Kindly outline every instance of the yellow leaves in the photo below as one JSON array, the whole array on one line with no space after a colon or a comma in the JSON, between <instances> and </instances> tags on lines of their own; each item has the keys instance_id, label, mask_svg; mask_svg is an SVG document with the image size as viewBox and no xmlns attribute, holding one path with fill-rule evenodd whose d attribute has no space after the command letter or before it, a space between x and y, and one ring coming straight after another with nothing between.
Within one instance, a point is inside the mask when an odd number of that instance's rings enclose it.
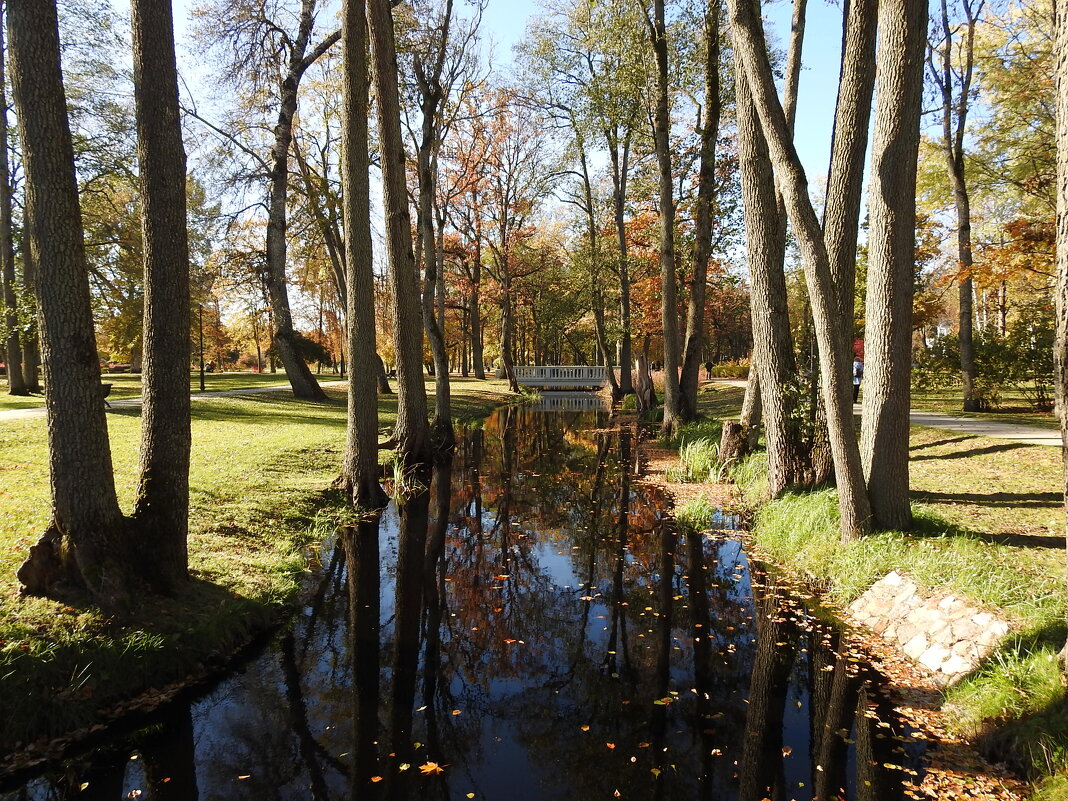
<instances>
[{"instance_id":1,"label":"yellow leaves","mask_svg":"<svg viewBox=\"0 0 1068 801\"><path fill-rule=\"evenodd\" d=\"M588 725L581 725L580 727L581 731L586 732L590 731L590 726Z\"/></svg>"},{"instance_id":2,"label":"yellow leaves","mask_svg":"<svg viewBox=\"0 0 1068 801\"><path fill-rule=\"evenodd\" d=\"M462 711L459 709L454 709L451 714L454 716L458 716L462 714Z\"/></svg>"},{"instance_id":3,"label":"yellow leaves","mask_svg":"<svg viewBox=\"0 0 1068 801\"><path fill-rule=\"evenodd\" d=\"M435 775L443 772L443 767L435 762L430 761L419 767L420 772L425 775Z\"/></svg>"},{"instance_id":4,"label":"yellow leaves","mask_svg":"<svg viewBox=\"0 0 1068 801\"><path fill-rule=\"evenodd\" d=\"M651 772L654 777L654 778L658 778L662 771L658 768L653 768L652 767Z\"/></svg>"}]
</instances>

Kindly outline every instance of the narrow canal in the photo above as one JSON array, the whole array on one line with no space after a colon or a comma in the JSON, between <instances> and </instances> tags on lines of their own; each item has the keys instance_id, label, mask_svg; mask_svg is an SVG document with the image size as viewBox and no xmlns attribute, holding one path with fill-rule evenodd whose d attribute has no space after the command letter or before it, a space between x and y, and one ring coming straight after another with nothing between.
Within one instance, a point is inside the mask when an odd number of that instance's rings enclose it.
<instances>
[{"instance_id":1,"label":"narrow canal","mask_svg":"<svg viewBox=\"0 0 1068 801\"><path fill-rule=\"evenodd\" d=\"M289 627L264 650L200 697L162 709L151 726L47 770L0 799L495 799L879 799L901 798L903 778L918 760L907 731L891 714L875 673L846 652L836 627L812 614L747 555L730 532L678 533L658 492L635 481L633 433L609 431L606 411L552 411L512 407L463 432L453 460L422 480L427 490L390 505L379 521L341 532L327 545L318 588Z\"/></svg>"}]
</instances>

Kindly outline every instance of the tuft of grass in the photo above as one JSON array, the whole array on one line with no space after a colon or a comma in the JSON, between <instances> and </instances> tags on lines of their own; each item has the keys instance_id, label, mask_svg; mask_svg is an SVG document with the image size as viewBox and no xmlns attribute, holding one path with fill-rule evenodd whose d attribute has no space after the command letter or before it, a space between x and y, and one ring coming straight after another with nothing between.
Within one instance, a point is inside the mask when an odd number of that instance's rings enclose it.
<instances>
[{"instance_id":1,"label":"tuft of grass","mask_svg":"<svg viewBox=\"0 0 1068 801\"><path fill-rule=\"evenodd\" d=\"M720 425L716 419L706 417L679 425L673 437L667 438L661 437L658 441L662 447L671 448L681 448L689 443L703 439L718 442L720 435Z\"/></svg>"},{"instance_id":2,"label":"tuft of grass","mask_svg":"<svg viewBox=\"0 0 1068 801\"><path fill-rule=\"evenodd\" d=\"M716 515L718 510L703 495L690 500L675 510L675 518L681 531L685 534L699 533L713 527Z\"/></svg>"}]
</instances>

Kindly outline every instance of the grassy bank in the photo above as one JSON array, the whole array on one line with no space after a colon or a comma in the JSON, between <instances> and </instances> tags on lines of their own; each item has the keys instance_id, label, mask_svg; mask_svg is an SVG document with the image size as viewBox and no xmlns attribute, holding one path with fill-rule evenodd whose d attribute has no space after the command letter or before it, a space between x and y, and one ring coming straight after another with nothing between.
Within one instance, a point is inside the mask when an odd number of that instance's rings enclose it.
<instances>
[{"instance_id":1,"label":"grassy bank","mask_svg":"<svg viewBox=\"0 0 1068 801\"><path fill-rule=\"evenodd\" d=\"M263 387L287 386L288 380L285 372L271 373L257 373L249 371L233 372L205 373L205 391L210 392ZM112 385L108 400L122 400L141 397L141 375L128 373L102 374L101 381ZM24 396L12 396L6 392L6 379L0 377L0 411L41 407L44 405L44 396L39 394ZM190 375L190 393L200 393L199 372L193 371ZM324 382L339 380L338 376L327 373L317 377Z\"/></svg>"},{"instance_id":2,"label":"grassy bank","mask_svg":"<svg viewBox=\"0 0 1068 801\"><path fill-rule=\"evenodd\" d=\"M740 498L753 514L750 536L758 551L774 563L811 578L828 599L844 607L892 569L906 574L930 592L960 594L1011 619L1015 631L980 669L946 692L949 721L958 733L973 739L993 761L1006 762L1037 783L1036 799L1068 798L1068 709L1056 655L1065 638L1065 566L1059 450L913 426L910 433L912 497L916 526L911 532L881 532L845 546L839 543L837 497L833 488L766 501L766 457L757 453L732 470ZM685 525L700 526L710 519L711 506L698 500L681 507L676 514ZM680 454L699 468L707 454ZM734 411L722 396L716 399L723 411Z\"/></svg>"},{"instance_id":3,"label":"grassy bank","mask_svg":"<svg viewBox=\"0 0 1068 801\"><path fill-rule=\"evenodd\" d=\"M345 395L341 389L328 389L328 403L296 402L289 393L268 393L202 400L193 405L190 560L194 580L182 597L147 601L127 619L111 619L73 595L65 601L18 597L14 572L49 521L49 489L44 419L0 421L0 467L4 472L0 511L0 693L5 702L5 726L0 733L0 751L94 723L97 711L142 692L203 672L277 619L298 593L319 537L331 528L329 511L343 501L328 489L338 470L345 435ZM118 409L108 416L119 501L129 509L135 487L140 421L137 409ZM453 414L459 419L478 419L507 399L505 382L453 380ZM396 395L380 398L380 424L387 429L396 419Z\"/></svg>"}]
</instances>

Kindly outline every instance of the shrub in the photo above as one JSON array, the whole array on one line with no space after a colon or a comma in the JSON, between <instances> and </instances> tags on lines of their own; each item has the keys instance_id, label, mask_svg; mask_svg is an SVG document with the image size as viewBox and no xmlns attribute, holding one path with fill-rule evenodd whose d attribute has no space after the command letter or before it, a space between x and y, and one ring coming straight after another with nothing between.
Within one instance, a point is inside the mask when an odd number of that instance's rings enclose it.
<instances>
[{"instance_id":1,"label":"shrub","mask_svg":"<svg viewBox=\"0 0 1068 801\"><path fill-rule=\"evenodd\" d=\"M718 363L713 366L712 374L716 377L746 379L748 376L750 365L749 358Z\"/></svg>"}]
</instances>

